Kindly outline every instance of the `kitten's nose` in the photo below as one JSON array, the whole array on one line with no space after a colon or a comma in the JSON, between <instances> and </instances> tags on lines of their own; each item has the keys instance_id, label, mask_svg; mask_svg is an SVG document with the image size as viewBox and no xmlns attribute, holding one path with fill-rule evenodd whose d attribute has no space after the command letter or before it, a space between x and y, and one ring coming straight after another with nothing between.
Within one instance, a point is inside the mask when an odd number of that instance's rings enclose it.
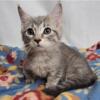
<instances>
[{"instance_id":1,"label":"kitten's nose","mask_svg":"<svg viewBox=\"0 0 100 100\"><path fill-rule=\"evenodd\" d=\"M34 39L34 40L38 45L41 40L42 39L40 39Z\"/></svg>"}]
</instances>

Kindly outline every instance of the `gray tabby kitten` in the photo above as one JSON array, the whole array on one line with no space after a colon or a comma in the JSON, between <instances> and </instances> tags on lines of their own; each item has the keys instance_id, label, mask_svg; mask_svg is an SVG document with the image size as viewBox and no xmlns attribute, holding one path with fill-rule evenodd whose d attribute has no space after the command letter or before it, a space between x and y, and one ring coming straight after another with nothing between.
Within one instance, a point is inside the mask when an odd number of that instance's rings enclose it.
<instances>
[{"instance_id":1,"label":"gray tabby kitten","mask_svg":"<svg viewBox=\"0 0 100 100\"><path fill-rule=\"evenodd\" d=\"M61 3L57 3L53 11L46 16L41 16L33 18L26 13L24 12L20 6L18 6L18 11L20 16L22 28L21 32L22 34L22 38L24 42L25 48L26 51L28 56L27 58L27 62L28 62L23 68L25 75L29 80L31 80L36 77L45 78L47 79L45 92L50 95L56 96L60 93L66 90L78 88L83 88L91 85L95 82L96 78L96 76L90 68L88 64L81 54L76 51L68 46L61 42L61 38L62 20L62 7Z\"/></svg>"}]
</instances>

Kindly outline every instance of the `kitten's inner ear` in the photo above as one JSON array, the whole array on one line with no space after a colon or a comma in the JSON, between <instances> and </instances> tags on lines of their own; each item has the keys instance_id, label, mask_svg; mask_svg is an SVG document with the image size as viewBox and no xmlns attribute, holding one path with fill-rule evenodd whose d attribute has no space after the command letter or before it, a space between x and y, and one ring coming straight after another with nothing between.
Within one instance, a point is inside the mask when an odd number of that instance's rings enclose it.
<instances>
[{"instance_id":1,"label":"kitten's inner ear","mask_svg":"<svg viewBox=\"0 0 100 100\"><path fill-rule=\"evenodd\" d=\"M31 15L30 17L27 13L25 13L23 9L18 5L18 11L22 24L24 24L29 20L31 19Z\"/></svg>"},{"instance_id":2,"label":"kitten's inner ear","mask_svg":"<svg viewBox=\"0 0 100 100\"><path fill-rule=\"evenodd\" d=\"M56 26L60 28L60 27L62 23L62 4L59 2L58 2L55 7L49 15L49 16L51 19L52 20L55 22Z\"/></svg>"}]
</instances>

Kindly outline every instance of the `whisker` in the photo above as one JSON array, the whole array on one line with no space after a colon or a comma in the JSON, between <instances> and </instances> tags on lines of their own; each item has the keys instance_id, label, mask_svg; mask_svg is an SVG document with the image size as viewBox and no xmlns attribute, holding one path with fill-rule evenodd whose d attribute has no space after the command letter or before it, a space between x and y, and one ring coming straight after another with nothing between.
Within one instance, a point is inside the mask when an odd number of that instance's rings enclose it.
<instances>
[{"instance_id":1,"label":"whisker","mask_svg":"<svg viewBox=\"0 0 100 100\"><path fill-rule=\"evenodd\" d=\"M29 45L27 48L26 46L26 50L30 49Z\"/></svg>"},{"instance_id":2,"label":"whisker","mask_svg":"<svg viewBox=\"0 0 100 100\"><path fill-rule=\"evenodd\" d=\"M27 48L27 53L29 53L32 49L34 47L31 47Z\"/></svg>"},{"instance_id":3,"label":"whisker","mask_svg":"<svg viewBox=\"0 0 100 100\"><path fill-rule=\"evenodd\" d=\"M25 44L23 45L25 46L29 46L29 43Z\"/></svg>"},{"instance_id":4,"label":"whisker","mask_svg":"<svg viewBox=\"0 0 100 100\"><path fill-rule=\"evenodd\" d=\"M32 50L33 47L29 45L31 44L28 43L25 43L24 46L26 50L27 54L28 53ZM33 40L33 42L34 42L34 41Z\"/></svg>"},{"instance_id":5,"label":"whisker","mask_svg":"<svg viewBox=\"0 0 100 100\"><path fill-rule=\"evenodd\" d=\"M29 54L32 49L31 47L28 52Z\"/></svg>"}]
</instances>

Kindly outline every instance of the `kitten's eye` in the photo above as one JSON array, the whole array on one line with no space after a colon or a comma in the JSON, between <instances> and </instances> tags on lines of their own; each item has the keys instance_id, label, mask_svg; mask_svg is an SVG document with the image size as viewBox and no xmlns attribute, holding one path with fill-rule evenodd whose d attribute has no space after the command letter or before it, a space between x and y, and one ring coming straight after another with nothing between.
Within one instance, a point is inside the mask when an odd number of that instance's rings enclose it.
<instances>
[{"instance_id":1,"label":"kitten's eye","mask_svg":"<svg viewBox=\"0 0 100 100\"><path fill-rule=\"evenodd\" d=\"M51 33L51 29L48 27L44 29L44 34L50 34Z\"/></svg>"},{"instance_id":2,"label":"kitten's eye","mask_svg":"<svg viewBox=\"0 0 100 100\"><path fill-rule=\"evenodd\" d=\"M34 32L32 28L31 28L27 29L28 36L29 35L34 35Z\"/></svg>"}]
</instances>

